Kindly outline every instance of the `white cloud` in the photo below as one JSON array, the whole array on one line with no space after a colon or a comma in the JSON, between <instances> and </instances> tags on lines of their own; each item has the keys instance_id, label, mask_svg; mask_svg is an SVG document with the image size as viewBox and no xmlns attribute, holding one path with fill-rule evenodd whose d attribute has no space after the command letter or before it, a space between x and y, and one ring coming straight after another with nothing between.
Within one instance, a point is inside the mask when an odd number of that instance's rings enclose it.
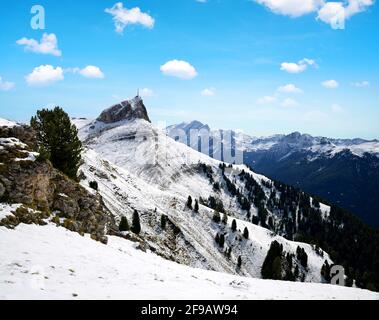
<instances>
[{"instance_id":1,"label":"white cloud","mask_svg":"<svg viewBox=\"0 0 379 320\"><path fill-rule=\"evenodd\" d=\"M34 70L30 74L25 77L27 83L32 86L43 86L51 84L64 79L63 70L60 66L55 68L53 66L49 65L41 65L41 66L34 68Z\"/></svg>"},{"instance_id":2,"label":"white cloud","mask_svg":"<svg viewBox=\"0 0 379 320\"><path fill-rule=\"evenodd\" d=\"M278 89L279 92L286 93L303 93L303 91L299 88L297 87L293 84L286 84L288 85L280 86Z\"/></svg>"},{"instance_id":3,"label":"white cloud","mask_svg":"<svg viewBox=\"0 0 379 320\"><path fill-rule=\"evenodd\" d=\"M331 107L332 112L335 113L340 113L344 111L344 109L338 104L333 104Z\"/></svg>"},{"instance_id":4,"label":"white cloud","mask_svg":"<svg viewBox=\"0 0 379 320\"><path fill-rule=\"evenodd\" d=\"M356 14L365 11L376 2L373 0L350 0L336 1L314 0L253 0L257 3L264 6L274 13L277 14L293 17L298 17L312 13L317 13L317 19L329 24L335 29L344 28L344 24L345 20L350 18Z\"/></svg>"},{"instance_id":5,"label":"white cloud","mask_svg":"<svg viewBox=\"0 0 379 320\"><path fill-rule=\"evenodd\" d=\"M95 66L89 65L79 71L80 72L78 73L87 78L101 79L104 78L104 74L99 67Z\"/></svg>"},{"instance_id":6,"label":"white cloud","mask_svg":"<svg viewBox=\"0 0 379 320\"><path fill-rule=\"evenodd\" d=\"M152 97L154 94L153 90L152 90L148 88L144 88L139 91L141 92L139 92L141 97Z\"/></svg>"},{"instance_id":7,"label":"white cloud","mask_svg":"<svg viewBox=\"0 0 379 320\"><path fill-rule=\"evenodd\" d=\"M28 39L24 37L16 42L17 44L25 46L25 50L41 54L50 54L56 56L61 56L62 54L61 52L58 48L58 41L56 35L52 33L50 34L44 33L40 42L34 39Z\"/></svg>"},{"instance_id":8,"label":"white cloud","mask_svg":"<svg viewBox=\"0 0 379 320\"><path fill-rule=\"evenodd\" d=\"M1 76L0 77L0 91L7 91L12 90L15 86L16 85L12 82L10 82L3 80Z\"/></svg>"},{"instance_id":9,"label":"white cloud","mask_svg":"<svg viewBox=\"0 0 379 320\"><path fill-rule=\"evenodd\" d=\"M287 98L281 102L281 106L284 107L289 108L293 107L297 107L299 105L297 101L293 99L289 98Z\"/></svg>"},{"instance_id":10,"label":"white cloud","mask_svg":"<svg viewBox=\"0 0 379 320\"><path fill-rule=\"evenodd\" d=\"M179 60L172 60L167 62L159 68L164 75L176 77L178 78L187 80L195 78L198 74L196 70L192 65L185 61Z\"/></svg>"},{"instance_id":11,"label":"white cloud","mask_svg":"<svg viewBox=\"0 0 379 320\"><path fill-rule=\"evenodd\" d=\"M257 103L263 105L272 104L276 102L278 100L275 97L271 96L266 96L259 98L257 101Z\"/></svg>"},{"instance_id":12,"label":"white cloud","mask_svg":"<svg viewBox=\"0 0 379 320\"><path fill-rule=\"evenodd\" d=\"M298 73L304 72L308 67L308 66L312 66L317 67L317 65L315 61L311 59L304 58L297 63L289 62L283 62L281 65L281 70L286 72L295 74Z\"/></svg>"},{"instance_id":13,"label":"white cloud","mask_svg":"<svg viewBox=\"0 0 379 320\"><path fill-rule=\"evenodd\" d=\"M370 86L370 85L369 81L360 81L362 82L358 82L352 83L353 86L361 88L362 87L366 87Z\"/></svg>"},{"instance_id":14,"label":"white cloud","mask_svg":"<svg viewBox=\"0 0 379 320\"><path fill-rule=\"evenodd\" d=\"M334 89L339 87L339 83L335 80L326 80L321 83L323 87L330 89Z\"/></svg>"},{"instance_id":15,"label":"white cloud","mask_svg":"<svg viewBox=\"0 0 379 320\"><path fill-rule=\"evenodd\" d=\"M334 28L344 28L345 20L350 18L356 14L368 10L366 9L374 4L374 0L350 0L343 2L327 2L319 9L317 19L329 24Z\"/></svg>"},{"instance_id":16,"label":"white cloud","mask_svg":"<svg viewBox=\"0 0 379 320\"><path fill-rule=\"evenodd\" d=\"M131 9L124 8L123 3L118 1L112 8L105 9L105 12L111 14L113 18L117 32L121 34L128 25L139 24L150 29L154 27L155 21L149 14L142 12L140 8L136 7Z\"/></svg>"},{"instance_id":17,"label":"white cloud","mask_svg":"<svg viewBox=\"0 0 379 320\"><path fill-rule=\"evenodd\" d=\"M215 89L213 88L207 88L201 91L201 95L207 97L215 96L216 92L215 94Z\"/></svg>"},{"instance_id":18,"label":"white cloud","mask_svg":"<svg viewBox=\"0 0 379 320\"><path fill-rule=\"evenodd\" d=\"M293 17L298 17L315 11L319 8L321 0L254 0L259 4L263 5L269 9L273 12L277 14L286 15Z\"/></svg>"}]
</instances>

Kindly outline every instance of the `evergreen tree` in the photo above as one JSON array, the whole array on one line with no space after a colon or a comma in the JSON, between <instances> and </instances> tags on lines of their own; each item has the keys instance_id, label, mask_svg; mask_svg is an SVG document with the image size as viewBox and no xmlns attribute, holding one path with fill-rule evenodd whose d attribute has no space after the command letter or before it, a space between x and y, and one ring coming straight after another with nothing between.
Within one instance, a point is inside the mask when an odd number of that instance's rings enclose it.
<instances>
[{"instance_id":1,"label":"evergreen tree","mask_svg":"<svg viewBox=\"0 0 379 320\"><path fill-rule=\"evenodd\" d=\"M219 238L219 246L223 248L225 243L225 238L224 234L221 234Z\"/></svg>"},{"instance_id":2,"label":"evergreen tree","mask_svg":"<svg viewBox=\"0 0 379 320\"><path fill-rule=\"evenodd\" d=\"M242 264L242 258L240 255L238 258L238 263L237 264L238 268L241 268Z\"/></svg>"},{"instance_id":3,"label":"evergreen tree","mask_svg":"<svg viewBox=\"0 0 379 320\"><path fill-rule=\"evenodd\" d=\"M228 217L225 213L223 214L222 223L226 225L228 221Z\"/></svg>"},{"instance_id":4,"label":"evergreen tree","mask_svg":"<svg viewBox=\"0 0 379 320\"><path fill-rule=\"evenodd\" d=\"M215 241L219 246L220 242L220 236L218 232L215 237Z\"/></svg>"},{"instance_id":5,"label":"evergreen tree","mask_svg":"<svg viewBox=\"0 0 379 320\"><path fill-rule=\"evenodd\" d=\"M72 124L68 115L62 108L57 107L52 110L44 109L37 111L37 115L31 118L30 125L36 132L37 139L39 146L39 151L41 156L51 161L52 165L72 179L77 180L77 174L81 159L82 144L78 137L78 129Z\"/></svg>"},{"instance_id":6,"label":"evergreen tree","mask_svg":"<svg viewBox=\"0 0 379 320\"><path fill-rule=\"evenodd\" d=\"M246 226L243 233L243 235L245 239L249 239L249 232Z\"/></svg>"},{"instance_id":7,"label":"evergreen tree","mask_svg":"<svg viewBox=\"0 0 379 320\"><path fill-rule=\"evenodd\" d=\"M92 181L90 182L89 183L89 187L97 191L98 189L98 183L96 181Z\"/></svg>"},{"instance_id":8,"label":"evergreen tree","mask_svg":"<svg viewBox=\"0 0 379 320\"><path fill-rule=\"evenodd\" d=\"M213 220L214 222L219 223L221 220L220 213L218 211L214 211Z\"/></svg>"},{"instance_id":9,"label":"evergreen tree","mask_svg":"<svg viewBox=\"0 0 379 320\"><path fill-rule=\"evenodd\" d=\"M126 217L124 216L122 216L121 219L119 226L119 231L123 232L128 231L130 230L128 221Z\"/></svg>"},{"instance_id":10,"label":"evergreen tree","mask_svg":"<svg viewBox=\"0 0 379 320\"><path fill-rule=\"evenodd\" d=\"M270 248L262 266L261 272L262 276L264 279L268 279L281 280L282 278L282 265L283 251L283 247L284 246L280 245L276 240L271 243Z\"/></svg>"},{"instance_id":11,"label":"evergreen tree","mask_svg":"<svg viewBox=\"0 0 379 320\"><path fill-rule=\"evenodd\" d=\"M187 202L187 208L191 209L192 211L192 198L193 197L189 196Z\"/></svg>"},{"instance_id":12,"label":"evergreen tree","mask_svg":"<svg viewBox=\"0 0 379 320\"><path fill-rule=\"evenodd\" d=\"M197 213L199 212L199 204L197 198L195 201L194 211Z\"/></svg>"},{"instance_id":13,"label":"evergreen tree","mask_svg":"<svg viewBox=\"0 0 379 320\"><path fill-rule=\"evenodd\" d=\"M139 234L141 232L141 228L139 215L137 210L134 210L133 216L132 223L131 231L136 234Z\"/></svg>"},{"instance_id":14,"label":"evergreen tree","mask_svg":"<svg viewBox=\"0 0 379 320\"><path fill-rule=\"evenodd\" d=\"M231 227L231 228L234 233L237 229L237 224L235 219L233 219Z\"/></svg>"},{"instance_id":15,"label":"evergreen tree","mask_svg":"<svg viewBox=\"0 0 379 320\"><path fill-rule=\"evenodd\" d=\"M167 220L167 216L162 214L161 217L160 225L162 230L165 230L166 228Z\"/></svg>"}]
</instances>

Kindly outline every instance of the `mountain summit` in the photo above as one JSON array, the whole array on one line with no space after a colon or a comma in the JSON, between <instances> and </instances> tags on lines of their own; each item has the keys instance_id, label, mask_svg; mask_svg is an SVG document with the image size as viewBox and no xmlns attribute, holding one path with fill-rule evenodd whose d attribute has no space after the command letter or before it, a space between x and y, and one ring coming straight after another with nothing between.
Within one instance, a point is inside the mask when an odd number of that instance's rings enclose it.
<instances>
[{"instance_id":1,"label":"mountain summit","mask_svg":"<svg viewBox=\"0 0 379 320\"><path fill-rule=\"evenodd\" d=\"M137 96L131 100L127 100L120 103L112 106L101 113L97 120L106 123L113 123L118 122L123 120L142 119L147 120L145 121L151 122L147 113L147 111L142 99L140 96Z\"/></svg>"}]
</instances>

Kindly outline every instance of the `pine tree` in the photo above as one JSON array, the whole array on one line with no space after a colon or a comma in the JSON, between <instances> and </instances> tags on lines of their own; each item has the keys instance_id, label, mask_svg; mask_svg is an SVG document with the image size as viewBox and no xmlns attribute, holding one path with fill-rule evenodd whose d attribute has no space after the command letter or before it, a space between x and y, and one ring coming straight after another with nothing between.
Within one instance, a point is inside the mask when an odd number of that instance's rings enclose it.
<instances>
[{"instance_id":1,"label":"pine tree","mask_svg":"<svg viewBox=\"0 0 379 320\"><path fill-rule=\"evenodd\" d=\"M166 215L162 215L161 218L160 225L162 230L165 230L166 228L167 221L167 217Z\"/></svg>"},{"instance_id":2,"label":"pine tree","mask_svg":"<svg viewBox=\"0 0 379 320\"><path fill-rule=\"evenodd\" d=\"M245 239L249 239L249 232L246 226L243 233L243 235Z\"/></svg>"},{"instance_id":3,"label":"pine tree","mask_svg":"<svg viewBox=\"0 0 379 320\"><path fill-rule=\"evenodd\" d=\"M77 180L77 174L81 159L82 144L78 137L78 129L72 124L68 115L62 108L57 107L52 110L45 109L37 111L37 115L31 118L30 125L36 132L37 139L39 146L39 151L41 156L51 161L52 165L73 180Z\"/></svg>"},{"instance_id":4,"label":"pine tree","mask_svg":"<svg viewBox=\"0 0 379 320\"><path fill-rule=\"evenodd\" d=\"M128 222L126 217L124 216L122 216L119 226L119 231L123 232L128 231L130 230Z\"/></svg>"},{"instance_id":5,"label":"pine tree","mask_svg":"<svg viewBox=\"0 0 379 320\"><path fill-rule=\"evenodd\" d=\"M219 223L221 220L220 213L218 211L214 211L213 220L214 222Z\"/></svg>"},{"instance_id":6,"label":"pine tree","mask_svg":"<svg viewBox=\"0 0 379 320\"><path fill-rule=\"evenodd\" d=\"M191 209L192 211L192 198L193 197L189 196L187 202L187 208Z\"/></svg>"},{"instance_id":7,"label":"pine tree","mask_svg":"<svg viewBox=\"0 0 379 320\"><path fill-rule=\"evenodd\" d=\"M231 227L231 228L234 233L237 229L237 224L235 219L233 219Z\"/></svg>"},{"instance_id":8,"label":"pine tree","mask_svg":"<svg viewBox=\"0 0 379 320\"><path fill-rule=\"evenodd\" d=\"M197 213L199 212L199 204L197 198L195 201L194 211Z\"/></svg>"},{"instance_id":9,"label":"pine tree","mask_svg":"<svg viewBox=\"0 0 379 320\"><path fill-rule=\"evenodd\" d=\"M225 213L223 214L222 223L226 225L228 221L228 217Z\"/></svg>"},{"instance_id":10,"label":"pine tree","mask_svg":"<svg viewBox=\"0 0 379 320\"><path fill-rule=\"evenodd\" d=\"M237 264L238 268L241 268L242 264L242 258L240 255L238 258L238 263Z\"/></svg>"},{"instance_id":11,"label":"pine tree","mask_svg":"<svg viewBox=\"0 0 379 320\"><path fill-rule=\"evenodd\" d=\"M225 235L223 234L221 234L219 238L219 246L223 248L225 243Z\"/></svg>"},{"instance_id":12,"label":"pine tree","mask_svg":"<svg viewBox=\"0 0 379 320\"><path fill-rule=\"evenodd\" d=\"M218 232L215 237L215 241L219 246L220 240L220 236Z\"/></svg>"},{"instance_id":13,"label":"pine tree","mask_svg":"<svg viewBox=\"0 0 379 320\"><path fill-rule=\"evenodd\" d=\"M134 210L133 216L132 223L131 231L136 234L139 234L141 232L141 228L139 215L137 210Z\"/></svg>"}]
</instances>

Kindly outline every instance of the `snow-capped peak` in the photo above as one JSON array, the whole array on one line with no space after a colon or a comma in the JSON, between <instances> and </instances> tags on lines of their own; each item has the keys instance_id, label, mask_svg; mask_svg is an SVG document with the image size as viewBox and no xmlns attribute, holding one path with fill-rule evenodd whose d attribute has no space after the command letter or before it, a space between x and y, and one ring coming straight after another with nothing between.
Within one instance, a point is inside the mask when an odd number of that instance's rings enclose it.
<instances>
[{"instance_id":1,"label":"snow-capped peak","mask_svg":"<svg viewBox=\"0 0 379 320\"><path fill-rule=\"evenodd\" d=\"M6 119L0 118L0 127L13 127L17 125L18 124L12 121L10 121Z\"/></svg>"}]
</instances>

